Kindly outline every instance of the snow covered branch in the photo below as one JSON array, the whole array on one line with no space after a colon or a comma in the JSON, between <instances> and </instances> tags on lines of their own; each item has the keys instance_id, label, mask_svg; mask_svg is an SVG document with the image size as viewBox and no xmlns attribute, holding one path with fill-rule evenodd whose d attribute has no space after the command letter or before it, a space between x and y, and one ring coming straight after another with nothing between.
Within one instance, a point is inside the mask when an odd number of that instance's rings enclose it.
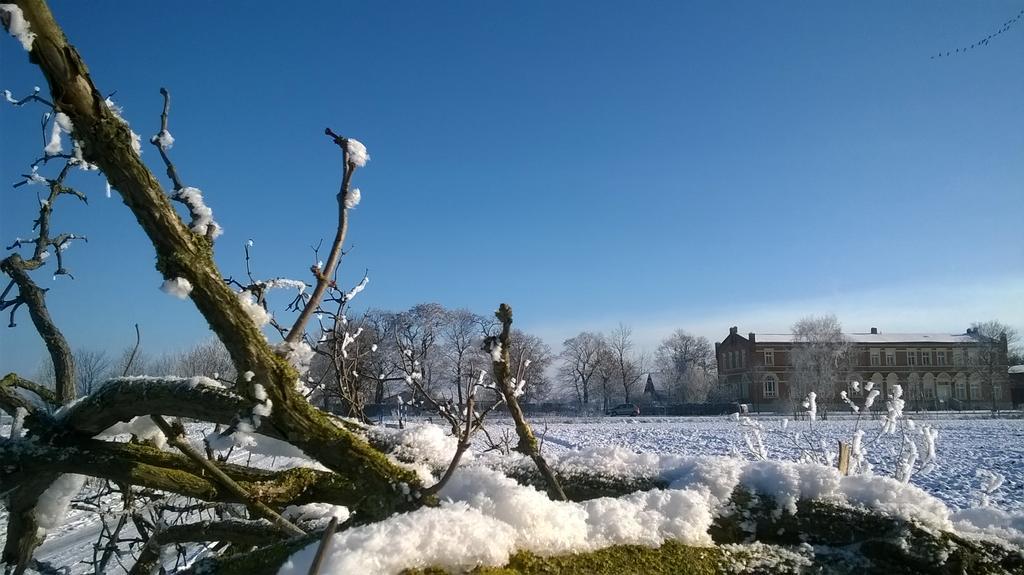
<instances>
[{"instance_id":1,"label":"snow covered branch","mask_svg":"<svg viewBox=\"0 0 1024 575\"><path fill-rule=\"evenodd\" d=\"M329 286L333 281L337 266L342 254L342 247L347 233L348 223L348 210L359 201L350 196L360 191L350 189L351 180L356 168L364 166L369 157L364 146L356 140L339 136L328 127L325 132L341 149L343 154L341 186L336 197L338 205L338 221L335 236L332 242L326 263L321 267L317 265L313 270L317 280L312 293L286 337L286 341L294 343L302 339L305 333L306 326L311 318L317 311Z\"/></svg>"}]
</instances>

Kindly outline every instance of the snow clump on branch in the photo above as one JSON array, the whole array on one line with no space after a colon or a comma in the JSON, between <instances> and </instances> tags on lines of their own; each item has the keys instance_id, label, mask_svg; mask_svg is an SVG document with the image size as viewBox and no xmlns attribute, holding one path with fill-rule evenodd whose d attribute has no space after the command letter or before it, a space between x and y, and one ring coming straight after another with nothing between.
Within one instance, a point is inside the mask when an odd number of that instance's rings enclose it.
<instances>
[{"instance_id":1,"label":"snow clump on branch","mask_svg":"<svg viewBox=\"0 0 1024 575\"><path fill-rule=\"evenodd\" d=\"M151 137L150 142L159 145L161 149L165 151L173 147L174 139L170 132L164 128L159 133Z\"/></svg>"},{"instance_id":2,"label":"snow clump on branch","mask_svg":"<svg viewBox=\"0 0 1024 575\"><path fill-rule=\"evenodd\" d=\"M254 295L249 290L244 290L236 295L243 309L254 323L257 328L261 328L270 322L271 318L271 314L258 303Z\"/></svg>"},{"instance_id":3,"label":"snow clump on branch","mask_svg":"<svg viewBox=\"0 0 1024 575\"><path fill-rule=\"evenodd\" d=\"M284 278L276 278L262 283L265 289L278 289L276 288L285 289L290 288L295 289L300 293L304 292L308 286L303 281Z\"/></svg>"},{"instance_id":4,"label":"snow clump on branch","mask_svg":"<svg viewBox=\"0 0 1024 575\"><path fill-rule=\"evenodd\" d=\"M62 112L57 112L52 125L50 139L48 143L44 148L44 154L48 157L57 155L63 152L61 137L61 132L71 134L73 129L72 123L69 117ZM77 151L79 156L81 151Z\"/></svg>"},{"instance_id":5,"label":"snow clump on branch","mask_svg":"<svg viewBox=\"0 0 1024 575\"><path fill-rule=\"evenodd\" d=\"M344 207L347 209L351 209L355 207L360 203L361 197L361 192L359 188L355 188L348 191L344 198Z\"/></svg>"},{"instance_id":6,"label":"snow clump on branch","mask_svg":"<svg viewBox=\"0 0 1024 575\"><path fill-rule=\"evenodd\" d=\"M174 194L174 198L182 202L187 206L192 217L192 221L189 226L192 231L204 236L209 235L215 239L223 233L223 229L213 218L213 211L205 204L201 190L193 187L185 187L180 189Z\"/></svg>"},{"instance_id":7,"label":"snow clump on branch","mask_svg":"<svg viewBox=\"0 0 1024 575\"><path fill-rule=\"evenodd\" d=\"M368 276L364 276L360 283L355 286L348 292L345 295L344 301L347 303L351 301L354 297L364 290L369 280Z\"/></svg>"},{"instance_id":8,"label":"snow clump on branch","mask_svg":"<svg viewBox=\"0 0 1024 575\"><path fill-rule=\"evenodd\" d=\"M358 167L364 167L367 162L370 158L365 145L358 140L350 138L346 139L346 150L348 163Z\"/></svg>"},{"instance_id":9,"label":"snow clump on branch","mask_svg":"<svg viewBox=\"0 0 1024 575\"><path fill-rule=\"evenodd\" d=\"M85 475L70 474L62 474L41 494L33 511L37 523L41 529L51 529L62 524L71 501L81 491L86 479Z\"/></svg>"},{"instance_id":10,"label":"snow clump on branch","mask_svg":"<svg viewBox=\"0 0 1024 575\"><path fill-rule=\"evenodd\" d=\"M20 7L14 4L5 3L0 5L0 15L4 16L4 20L7 22L8 32L20 42L26 51L31 51L36 35L35 33L31 31L29 23L25 19L23 13Z\"/></svg>"},{"instance_id":11,"label":"snow clump on branch","mask_svg":"<svg viewBox=\"0 0 1024 575\"><path fill-rule=\"evenodd\" d=\"M193 289L192 285L186 278L176 277L164 281L160 288L163 292L183 300L187 298Z\"/></svg>"},{"instance_id":12,"label":"snow clump on branch","mask_svg":"<svg viewBox=\"0 0 1024 575\"><path fill-rule=\"evenodd\" d=\"M311 363L315 355L315 351L304 341L290 342L285 341L274 347L276 353L284 358L302 375L308 372Z\"/></svg>"}]
</instances>

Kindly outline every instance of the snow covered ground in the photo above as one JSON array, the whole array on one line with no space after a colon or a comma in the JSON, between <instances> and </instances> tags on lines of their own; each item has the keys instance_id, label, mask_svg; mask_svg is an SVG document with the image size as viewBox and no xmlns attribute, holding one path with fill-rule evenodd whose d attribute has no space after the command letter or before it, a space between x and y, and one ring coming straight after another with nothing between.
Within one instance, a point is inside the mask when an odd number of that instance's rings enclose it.
<instances>
[{"instance_id":1,"label":"snow covered ground","mask_svg":"<svg viewBox=\"0 0 1024 575\"><path fill-rule=\"evenodd\" d=\"M838 496L855 502L861 493L876 493L855 482L839 484L812 466L800 468L758 464L745 440L742 422L729 417L673 417L597 418L533 417L532 422L546 453L555 465L580 466L631 475L659 475L671 479L671 488L658 497L638 495L576 504L551 502L530 488L522 488L479 465L494 458L494 454L470 456L442 496L449 500L441 509L418 511L416 517L350 531L334 544L340 567L390 573L415 552L433 549L433 564L457 566L465 561L501 564L507 550L527 548L542 552L560 552L619 542L655 543L668 537L696 544L706 542L705 527L728 490L710 498L702 487L724 487L732 483L693 474L694 457L734 456L710 465L735 480L740 477L796 475L798 496L810 484L824 496ZM953 511L977 507L986 496L990 507L1018 517L1001 523L1021 527L1024 506L1024 419L963 419L947 416L917 421L915 431L928 424L938 430L937 467L912 477L911 483L939 499ZM856 427L863 428L866 457L878 475L891 475L898 461L902 435L879 435L881 420L831 417L829 421L789 421L777 416L753 416L761 426L764 445L771 460L797 461L809 447L821 451L834 450L838 440L849 441ZM36 557L76 574L90 571L81 561L91 559L100 527L95 513L72 509L61 526L54 529ZM403 449L430 463L422 471L443 465L454 445L441 428L416 421L404 431L386 430L402 437ZM903 493L889 502L874 500L865 504L903 506L909 514L942 523L958 519L918 490L903 491L892 481L883 489ZM303 458L281 457L280 445L262 453L237 452L231 460L269 468L282 468L305 464ZM500 437L512 422L493 417L488 426L492 437ZM379 551L398 537L409 545L410 554ZM297 555L284 572L301 572L308 559ZM443 541L430 537L432 525L450 530ZM0 510L0 538L5 535L6 513ZM205 431L197 426L189 431L197 443ZM629 517L642 516L650 520L633 525ZM746 458L752 464L742 469L734 462ZM473 544L478 533L488 533L485 541ZM988 471L1004 479L997 487ZM466 551L462 556L452 552L453 545ZM461 521L467 521L465 528L451 529ZM486 556L475 557L480 548L487 550Z\"/></svg>"},{"instance_id":2,"label":"snow covered ground","mask_svg":"<svg viewBox=\"0 0 1024 575\"><path fill-rule=\"evenodd\" d=\"M933 471L913 476L911 482L942 500L954 510L977 506L981 496L984 478L977 475L980 470L999 473L1005 480L990 496L991 504L1007 511L1024 512L1024 419L962 419L955 416L916 418L917 426L929 425L938 430L937 450L938 464ZM554 453L594 446L619 446L641 453L689 455L734 455L754 459L744 443L742 426L730 417L644 417L632 418L606 418L579 419L560 417L532 418L535 432L544 439L544 451ZM892 475L901 442L901 435L884 435L870 445L881 425L880 419L831 418L825 421L790 421L780 416L756 416L752 419L763 423L765 446L771 459L798 460L801 446L811 437L816 448L824 438L829 449L836 450L838 440L849 442L858 424L865 432L866 456L877 472ZM496 420L490 425L497 429L512 422ZM801 432L800 443L794 442L794 434Z\"/></svg>"}]
</instances>

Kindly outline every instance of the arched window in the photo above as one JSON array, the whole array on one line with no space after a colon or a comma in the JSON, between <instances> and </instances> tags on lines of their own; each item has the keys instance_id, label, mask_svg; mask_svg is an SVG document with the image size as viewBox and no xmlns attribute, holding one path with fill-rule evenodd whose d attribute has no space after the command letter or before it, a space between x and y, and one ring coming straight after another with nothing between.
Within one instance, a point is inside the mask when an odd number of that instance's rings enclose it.
<instances>
[{"instance_id":1,"label":"arched window","mask_svg":"<svg viewBox=\"0 0 1024 575\"><path fill-rule=\"evenodd\" d=\"M972 374L969 380L969 393L970 391L969 399L974 400L978 400L982 399L981 382L981 376L978 374Z\"/></svg>"},{"instance_id":2,"label":"arched window","mask_svg":"<svg viewBox=\"0 0 1024 575\"><path fill-rule=\"evenodd\" d=\"M914 396L915 390L922 395L919 396L926 399L933 399L935 392L934 385L933 383L930 389L927 385L922 385L920 374L913 372L908 375L907 382L912 398Z\"/></svg>"},{"instance_id":3,"label":"arched window","mask_svg":"<svg viewBox=\"0 0 1024 575\"><path fill-rule=\"evenodd\" d=\"M967 400L967 384L966 377L962 373L957 375L955 381L955 398L962 400Z\"/></svg>"},{"instance_id":4,"label":"arched window","mask_svg":"<svg viewBox=\"0 0 1024 575\"><path fill-rule=\"evenodd\" d=\"M766 399L772 399L778 397L779 389L777 378L772 374L766 374L763 378L763 397Z\"/></svg>"},{"instance_id":5,"label":"arched window","mask_svg":"<svg viewBox=\"0 0 1024 575\"><path fill-rule=\"evenodd\" d=\"M899 385L899 379L896 373L889 373L886 377L886 386L890 391L895 387L893 386ZM905 396L909 390L904 390ZM911 395L912 398L916 396Z\"/></svg>"},{"instance_id":6,"label":"arched window","mask_svg":"<svg viewBox=\"0 0 1024 575\"><path fill-rule=\"evenodd\" d=\"M881 373L876 372L871 376L871 380L874 384L873 389L877 390L884 398L887 395L888 391L885 387L884 379Z\"/></svg>"}]
</instances>

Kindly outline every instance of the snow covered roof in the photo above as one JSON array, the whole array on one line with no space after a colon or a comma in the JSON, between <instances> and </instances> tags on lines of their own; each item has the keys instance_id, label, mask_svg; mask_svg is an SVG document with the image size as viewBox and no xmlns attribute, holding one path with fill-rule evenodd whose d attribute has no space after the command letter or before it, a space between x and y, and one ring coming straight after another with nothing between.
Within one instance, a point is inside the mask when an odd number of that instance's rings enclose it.
<instances>
[{"instance_id":1,"label":"snow covered roof","mask_svg":"<svg viewBox=\"0 0 1024 575\"><path fill-rule=\"evenodd\" d=\"M1008 373L1024 373L1024 365L1015 365L1017 366L1012 366L1008 368Z\"/></svg>"},{"instance_id":2,"label":"snow covered roof","mask_svg":"<svg viewBox=\"0 0 1024 575\"><path fill-rule=\"evenodd\" d=\"M870 344L871 343L883 344L900 343L964 343L974 341L971 337L965 334L927 333L847 333L843 335L853 342ZM763 334L755 332L755 340L759 343L787 343L792 342L793 334L789 333L781 334Z\"/></svg>"}]
</instances>

